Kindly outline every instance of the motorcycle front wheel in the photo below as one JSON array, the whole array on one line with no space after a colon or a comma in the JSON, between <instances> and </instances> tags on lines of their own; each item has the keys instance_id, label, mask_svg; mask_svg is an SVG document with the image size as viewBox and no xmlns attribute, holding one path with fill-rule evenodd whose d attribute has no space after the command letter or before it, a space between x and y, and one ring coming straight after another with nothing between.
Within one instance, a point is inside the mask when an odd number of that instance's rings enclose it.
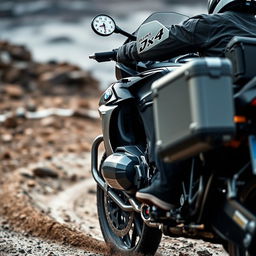
<instances>
[{"instance_id":1,"label":"motorcycle front wheel","mask_svg":"<svg viewBox=\"0 0 256 256\"><path fill-rule=\"evenodd\" d=\"M125 212L114 202L111 199L98 185L97 187L97 204L98 216L101 229L105 242L109 245L112 250L117 253L125 253L128 255L136 254L149 255L154 255L157 250L162 237L162 233L159 229L148 227L143 221L140 215L134 211L135 212ZM116 190L117 195L125 201L127 200L126 196L122 192ZM100 166L100 169L105 157L105 156L103 156Z\"/></svg>"},{"instance_id":2,"label":"motorcycle front wheel","mask_svg":"<svg viewBox=\"0 0 256 256\"><path fill-rule=\"evenodd\" d=\"M136 254L149 255L154 255L158 247L161 240L162 232L158 229L153 228L149 227L145 224L141 218L140 214L133 212L126 212L119 208L108 196L100 187L97 187L97 200L98 216L102 233L104 238L106 242L114 252L121 253L125 253L128 255ZM116 191L121 198L125 199L121 191Z\"/></svg>"}]
</instances>

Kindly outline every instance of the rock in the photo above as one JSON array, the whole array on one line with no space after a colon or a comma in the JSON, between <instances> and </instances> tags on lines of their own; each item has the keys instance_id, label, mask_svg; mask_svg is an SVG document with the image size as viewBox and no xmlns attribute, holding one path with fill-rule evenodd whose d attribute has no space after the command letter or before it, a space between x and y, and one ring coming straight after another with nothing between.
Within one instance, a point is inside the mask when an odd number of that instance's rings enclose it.
<instances>
[{"instance_id":1,"label":"rock","mask_svg":"<svg viewBox=\"0 0 256 256\"><path fill-rule=\"evenodd\" d=\"M34 69L33 67L34 71L34 76L38 78L43 74L47 72L49 72L53 70L55 66L56 65L57 65L57 61L56 64L50 64L49 63L47 64L33 63L34 65L33 64Z\"/></svg>"},{"instance_id":2,"label":"rock","mask_svg":"<svg viewBox=\"0 0 256 256\"><path fill-rule=\"evenodd\" d=\"M69 215L65 214L64 219L65 222L71 222L71 219Z\"/></svg>"},{"instance_id":3,"label":"rock","mask_svg":"<svg viewBox=\"0 0 256 256\"><path fill-rule=\"evenodd\" d=\"M14 67L14 65L10 66L8 69L7 68L3 74L2 79L5 83L20 83L24 80L23 78L25 74L25 72L24 72L18 68Z\"/></svg>"},{"instance_id":4,"label":"rock","mask_svg":"<svg viewBox=\"0 0 256 256\"><path fill-rule=\"evenodd\" d=\"M52 127L45 127L45 129L41 131L41 135L44 137L48 137L53 135L54 137L55 131ZM52 138L47 138L50 139Z\"/></svg>"},{"instance_id":5,"label":"rock","mask_svg":"<svg viewBox=\"0 0 256 256\"><path fill-rule=\"evenodd\" d=\"M7 151L3 153L1 157L1 159L5 160L9 160L12 159L12 153L8 151Z\"/></svg>"},{"instance_id":6,"label":"rock","mask_svg":"<svg viewBox=\"0 0 256 256\"><path fill-rule=\"evenodd\" d=\"M206 250L201 250L203 251L197 251L197 254L200 256L212 256L212 252L211 254L210 252Z\"/></svg>"},{"instance_id":7,"label":"rock","mask_svg":"<svg viewBox=\"0 0 256 256\"><path fill-rule=\"evenodd\" d=\"M53 85L64 84L68 83L69 79L69 77L66 71L64 70L61 72L56 72L56 71L44 73L45 74L41 75L40 80L41 82L46 83Z\"/></svg>"},{"instance_id":8,"label":"rock","mask_svg":"<svg viewBox=\"0 0 256 256\"><path fill-rule=\"evenodd\" d=\"M27 215L23 214L21 214L20 216L20 220L21 219L23 220L27 218Z\"/></svg>"},{"instance_id":9,"label":"rock","mask_svg":"<svg viewBox=\"0 0 256 256\"><path fill-rule=\"evenodd\" d=\"M29 136L33 135L34 131L32 128L26 128L25 131L25 135Z\"/></svg>"},{"instance_id":10,"label":"rock","mask_svg":"<svg viewBox=\"0 0 256 256\"><path fill-rule=\"evenodd\" d=\"M13 140L13 136L10 134L2 134L1 137L3 142L11 142Z\"/></svg>"},{"instance_id":11,"label":"rock","mask_svg":"<svg viewBox=\"0 0 256 256\"><path fill-rule=\"evenodd\" d=\"M11 45L9 49L9 53L11 57L13 60L26 61L30 61L31 59L31 54L24 46L18 45Z\"/></svg>"},{"instance_id":12,"label":"rock","mask_svg":"<svg viewBox=\"0 0 256 256\"><path fill-rule=\"evenodd\" d=\"M51 194L56 193L56 190L52 188L49 186L45 186L44 189L44 191L45 189L44 194Z\"/></svg>"},{"instance_id":13,"label":"rock","mask_svg":"<svg viewBox=\"0 0 256 256\"><path fill-rule=\"evenodd\" d=\"M79 99L78 102L78 107L80 108L84 108L89 109L90 107L90 105L87 99Z\"/></svg>"},{"instance_id":14,"label":"rock","mask_svg":"<svg viewBox=\"0 0 256 256\"><path fill-rule=\"evenodd\" d=\"M17 118L13 117L8 117L5 121L3 125L4 125L5 128L15 128L19 125L18 124Z\"/></svg>"},{"instance_id":15,"label":"rock","mask_svg":"<svg viewBox=\"0 0 256 256\"><path fill-rule=\"evenodd\" d=\"M31 54L27 49L25 46L21 45L15 45L10 43L6 41L1 41L0 44L0 51L8 53L11 59L17 61L30 61L31 59Z\"/></svg>"},{"instance_id":16,"label":"rock","mask_svg":"<svg viewBox=\"0 0 256 256\"><path fill-rule=\"evenodd\" d=\"M26 116L26 109L22 107L20 107L16 109L16 115L15 116L19 118L25 118Z\"/></svg>"},{"instance_id":17,"label":"rock","mask_svg":"<svg viewBox=\"0 0 256 256\"><path fill-rule=\"evenodd\" d=\"M86 78L88 77L88 73L85 71L73 71L68 74L69 76L69 82L73 84L80 85L84 83L85 83Z\"/></svg>"},{"instance_id":18,"label":"rock","mask_svg":"<svg viewBox=\"0 0 256 256\"><path fill-rule=\"evenodd\" d=\"M23 254L27 252L23 249L19 249L19 253L22 253Z\"/></svg>"},{"instance_id":19,"label":"rock","mask_svg":"<svg viewBox=\"0 0 256 256\"><path fill-rule=\"evenodd\" d=\"M34 179L34 177L31 172L26 169L21 169L19 172L20 175L26 178L30 179Z\"/></svg>"},{"instance_id":20,"label":"rock","mask_svg":"<svg viewBox=\"0 0 256 256\"><path fill-rule=\"evenodd\" d=\"M80 148L82 152L83 151L87 152L91 150L91 144L87 142L84 142L80 144Z\"/></svg>"},{"instance_id":21,"label":"rock","mask_svg":"<svg viewBox=\"0 0 256 256\"><path fill-rule=\"evenodd\" d=\"M18 85L13 85L9 84L11 85L5 85L4 90L4 92L10 97L16 99L18 99L22 97L24 93L23 89Z\"/></svg>"},{"instance_id":22,"label":"rock","mask_svg":"<svg viewBox=\"0 0 256 256\"><path fill-rule=\"evenodd\" d=\"M1 63L8 65L11 64L11 60L12 61L9 54L6 52L0 52L0 59Z\"/></svg>"},{"instance_id":23,"label":"rock","mask_svg":"<svg viewBox=\"0 0 256 256\"><path fill-rule=\"evenodd\" d=\"M49 127L54 125L55 123L55 118L53 117L49 117L42 119L40 122L41 125L45 127Z\"/></svg>"},{"instance_id":24,"label":"rock","mask_svg":"<svg viewBox=\"0 0 256 256\"><path fill-rule=\"evenodd\" d=\"M31 112L35 112L37 110L37 106L35 102L31 101L29 101L26 105L26 107L25 107L27 111Z\"/></svg>"},{"instance_id":25,"label":"rock","mask_svg":"<svg viewBox=\"0 0 256 256\"><path fill-rule=\"evenodd\" d=\"M77 175L76 174L72 174L70 178L70 179L72 182L76 182L78 179Z\"/></svg>"},{"instance_id":26,"label":"rock","mask_svg":"<svg viewBox=\"0 0 256 256\"><path fill-rule=\"evenodd\" d=\"M89 195L90 194L94 194L92 195L96 194L96 192L95 188L92 188L88 190Z\"/></svg>"},{"instance_id":27,"label":"rock","mask_svg":"<svg viewBox=\"0 0 256 256\"><path fill-rule=\"evenodd\" d=\"M50 160L54 157L53 156L51 152L46 152L43 154L43 158L49 160Z\"/></svg>"},{"instance_id":28,"label":"rock","mask_svg":"<svg viewBox=\"0 0 256 256\"><path fill-rule=\"evenodd\" d=\"M53 170L49 168L42 167L38 167L36 168L32 170L34 171L32 171L35 176L43 178L49 177L54 178L58 178L58 174Z\"/></svg>"},{"instance_id":29,"label":"rock","mask_svg":"<svg viewBox=\"0 0 256 256\"><path fill-rule=\"evenodd\" d=\"M58 98L54 98L53 101L54 106L60 107L63 106L64 102L64 99L60 97L56 97Z\"/></svg>"},{"instance_id":30,"label":"rock","mask_svg":"<svg viewBox=\"0 0 256 256\"><path fill-rule=\"evenodd\" d=\"M27 183L28 187L32 187L31 188L36 186L36 182L32 180L29 180Z\"/></svg>"},{"instance_id":31,"label":"rock","mask_svg":"<svg viewBox=\"0 0 256 256\"><path fill-rule=\"evenodd\" d=\"M58 62L56 60L52 59L50 59L47 63L51 65L56 65Z\"/></svg>"},{"instance_id":32,"label":"rock","mask_svg":"<svg viewBox=\"0 0 256 256\"><path fill-rule=\"evenodd\" d=\"M74 152L78 152L79 150L79 148L77 144L71 144L73 145L69 145L67 149L68 149L68 151L73 153Z\"/></svg>"},{"instance_id":33,"label":"rock","mask_svg":"<svg viewBox=\"0 0 256 256\"><path fill-rule=\"evenodd\" d=\"M93 95L99 94L99 88L98 81L95 80L90 73L80 69L78 66L72 65L65 62L61 63L54 61L44 64L37 63L33 61L31 53L23 46L19 45L14 45L4 41L0 41L0 69L2 82L6 84L19 84L24 91L37 93L40 92L54 94L67 94L77 92ZM69 37L61 37L63 36L52 39L51 43L60 42L71 42ZM16 92L10 91L10 97L19 98L23 95L22 91ZM60 85L62 86L55 86Z\"/></svg>"}]
</instances>

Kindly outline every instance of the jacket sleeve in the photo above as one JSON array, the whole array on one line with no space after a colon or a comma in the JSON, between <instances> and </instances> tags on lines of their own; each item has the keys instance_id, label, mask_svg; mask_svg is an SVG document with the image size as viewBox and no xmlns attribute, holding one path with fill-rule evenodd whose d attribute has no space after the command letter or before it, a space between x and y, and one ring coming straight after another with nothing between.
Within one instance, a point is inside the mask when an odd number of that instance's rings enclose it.
<instances>
[{"instance_id":1,"label":"jacket sleeve","mask_svg":"<svg viewBox=\"0 0 256 256\"><path fill-rule=\"evenodd\" d=\"M180 25L173 25L167 29L169 29L169 38L147 51L140 54L139 55L137 51L136 42L130 42L124 45L118 49L117 58L119 62L124 62L134 60L138 61L143 60L166 60L174 57L180 55L188 53L197 52L200 46L200 42L195 38L195 32L197 24L199 19L192 18L187 20Z\"/></svg>"}]
</instances>

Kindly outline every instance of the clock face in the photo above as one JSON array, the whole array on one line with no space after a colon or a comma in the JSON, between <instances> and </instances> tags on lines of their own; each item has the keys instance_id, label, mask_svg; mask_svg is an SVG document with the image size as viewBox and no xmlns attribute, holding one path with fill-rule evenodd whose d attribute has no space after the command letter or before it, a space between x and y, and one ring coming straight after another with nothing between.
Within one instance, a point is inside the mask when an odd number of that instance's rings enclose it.
<instances>
[{"instance_id":1,"label":"clock face","mask_svg":"<svg viewBox=\"0 0 256 256\"><path fill-rule=\"evenodd\" d=\"M92 29L98 34L104 36L108 36L112 34L115 30L116 26L114 20L110 17L106 15L99 15L95 17L92 22Z\"/></svg>"}]
</instances>

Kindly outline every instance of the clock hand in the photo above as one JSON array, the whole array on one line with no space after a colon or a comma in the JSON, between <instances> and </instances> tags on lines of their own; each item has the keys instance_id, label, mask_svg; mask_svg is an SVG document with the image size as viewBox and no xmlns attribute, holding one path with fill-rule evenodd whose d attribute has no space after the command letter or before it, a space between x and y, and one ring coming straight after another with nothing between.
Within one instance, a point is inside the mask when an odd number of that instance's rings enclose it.
<instances>
[{"instance_id":1,"label":"clock hand","mask_svg":"<svg viewBox=\"0 0 256 256\"><path fill-rule=\"evenodd\" d=\"M100 24L100 27L104 27L104 30L106 34L106 26L104 22L101 26Z\"/></svg>"}]
</instances>

